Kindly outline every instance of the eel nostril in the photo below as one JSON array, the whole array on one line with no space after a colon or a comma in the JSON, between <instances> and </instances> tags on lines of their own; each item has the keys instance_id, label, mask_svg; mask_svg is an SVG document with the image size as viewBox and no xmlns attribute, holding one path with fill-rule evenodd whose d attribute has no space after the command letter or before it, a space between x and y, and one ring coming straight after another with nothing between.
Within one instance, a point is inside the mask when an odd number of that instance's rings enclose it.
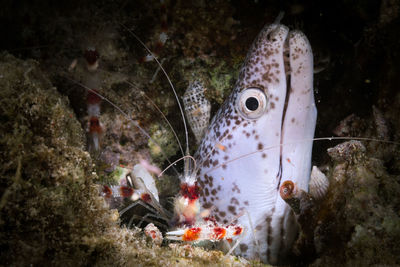
<instances>
[{"instance_id":1,"label":"eel nostril","mask_svg":"<svg viewBox=\"0 0 400 267\"><path fill-rule=\"evenodd\" d=\"M274 35L274 31L272 31L268 33L266 37L267 37L267 40L272 42L276 42L277 40Z\"/></svg>"}]
</instances>

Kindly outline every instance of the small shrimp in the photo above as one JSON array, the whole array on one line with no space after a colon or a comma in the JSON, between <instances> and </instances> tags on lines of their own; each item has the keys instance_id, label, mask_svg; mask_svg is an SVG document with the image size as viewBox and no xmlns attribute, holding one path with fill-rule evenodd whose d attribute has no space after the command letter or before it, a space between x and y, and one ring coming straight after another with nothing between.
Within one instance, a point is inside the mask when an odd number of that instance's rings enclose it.
<instances>
[{"instance_id":1,"label":"small shrimp","mask_svg":"<svg viewBox=\"0 0 400 267\"><path fill-rule=\"evenodd\" d=\"M209 220L199 224L193 227L179 229L175 231L168 232L166 238L172 240L195 242L201 241L208 240L212 242L218 242L216 241L226 240L231 243L234 238L237 238L243 233L244 229L241 225L232 225L224 226L215 222L215 220Z\"/></svg>"}]
</instances>

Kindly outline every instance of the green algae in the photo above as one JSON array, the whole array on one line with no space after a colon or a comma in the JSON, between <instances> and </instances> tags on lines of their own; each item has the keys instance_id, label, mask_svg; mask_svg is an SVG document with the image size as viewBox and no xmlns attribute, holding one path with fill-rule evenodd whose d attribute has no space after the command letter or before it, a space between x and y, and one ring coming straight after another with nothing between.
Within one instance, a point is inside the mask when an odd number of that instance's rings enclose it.
<instances>
[{"instance_id":1,"label":"green algae","mask_svg":"<svg viewBox=\"0 0 400 267\"><path fill-rule=\"evenodd\" d=\"M124 168L117 166L112 172L107 175L102 176L102 179L100 179L100 183L102 184L111 185L118 185L121 178L126 172L126 171Z\"/></svg>"},{"instance_id":2,"label":"green algae","mask_svg":"<svg viewBox=\"0 0 400 267\"><path fill-rule=\"evenodd\" d=\"M238 77L240 67L242 63L237 64L232 66L228 66L225 62L221 62L213 68L210 68L209 72L209 80L210 86L212 90L207 91L207 97L213 100L219 104L222 104L223 102L230 93Z\"/></svg>"},{"instance_id":3,"label":"green algae","mask_svg":"<svg viewBox=\"0 0 400 267\"><path fill-rule=\"evenodd\" d=\"M172 132L161 126L155 123L150 129L150 135L152 139L148 144L150 151L151 156L154 161L158 163L164 162L167 159L176 154L178 150L178 146L176 142L175 138ZM152 141L157 140L157 144Z\"/></svg>"}]
</instances>

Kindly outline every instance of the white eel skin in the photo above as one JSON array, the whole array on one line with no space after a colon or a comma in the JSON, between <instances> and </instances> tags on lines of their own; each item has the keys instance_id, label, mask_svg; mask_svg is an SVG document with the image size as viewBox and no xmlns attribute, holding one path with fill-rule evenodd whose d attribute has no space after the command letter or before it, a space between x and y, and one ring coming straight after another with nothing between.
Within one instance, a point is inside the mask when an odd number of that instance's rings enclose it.
<instances>
[{"instance_id":1,"label":"white eel skin","mask_svg":"<svg viewBox=\"0 0 400 267\"><path fill-rule=\"evenodd\" d=\"M258 258L271 264L285 264L288 260L291 249L298 232L298 226L291 208L279 196L279 187L286 180L291 180L302 190L307 191L310 177L312 145L317 115L313 92L313 59L311 47L305 35L298 31L290 31L285 25L273 24L262 29L249 51L233 91L213 119L203 139L195 156L198 162L198 182L202 191L200 199L203 208L213 208L212 213L218 222L227 224L236 219L246 230L242 240L235 253L250 259ZM247 211L250 216L244 215L243 210Z\"/></svg>"}]
</instances>

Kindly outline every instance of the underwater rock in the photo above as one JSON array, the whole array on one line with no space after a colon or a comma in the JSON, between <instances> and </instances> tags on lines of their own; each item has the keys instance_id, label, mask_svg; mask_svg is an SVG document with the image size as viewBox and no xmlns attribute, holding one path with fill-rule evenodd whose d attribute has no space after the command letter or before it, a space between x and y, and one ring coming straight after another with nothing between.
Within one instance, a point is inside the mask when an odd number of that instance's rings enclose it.
<instances>
[{"instance_id":1,"label":"underwater rock","mask_svg":"<svg viewBox=\"0 0 400 267\"><path fill-rule=\"evenodd\" d=\"M311 266L369 266L374 264L395 265L400 264L398 256L400 252L400 246L398 241L400 237L400 215L397 208L400 204L400 186L398 176L388 173L382 160L374 158L375 151L366 149L359 141L350 141L339 145L330 150L334 164L329 176L331 183L326 197L320 207L316 218L317 226L314 232L314 244L319 257Z\"/></svg>"},{"instance_id":2,"label":"underwater rock","mask_svg":"<svg viewBox=\"0 0 400 267\"><path fill-rule=\"evenodd\" d=\"M139 229L128 230L119 226L116 211L107 208L103 199L99 196L98 187L94 182L96 178L89 153L85 149L85 134L69 104L67 98L60 95L39 68L38 63L32 60L23 61L3 52L0 56L0 117L1 121L0 158L1 169L0 176L0 261L2 265L25 266L29 265L76 266L95 266L170 265L179 266L190 265L194 266L219 265L243 266L247 264L232 256L225 257L221 252L209 251L198 248L190 249L190 257L181 256L185 246L176 245L174 249L167 247L150 246Z\"/></svg>"},{"instance_id":3,"label":"underwater rock","mask_svg":"<svg viewBox=\"0 0 400 267\"><path fill-rule=\"evenodd\" d=\"M362 120L354 114L352 114L342 120L339 124L333 131L334 134L341 137L346 136L358 136L360 133L360 131L364 130L365 126Z\"/></svg>"},{"instance_id":4,"label":"underwater rock","mask_svg":"<svg viewBox=\"0 0 400 267\"><path fill-rule=\"evenodd\" d=\"M350 140L352 141L345 142L338 145L333 148L329 148L327 151L330 157L334 160L340 162L353 162L360 161L364 155L366 150L365 146L359 141L354 140Z\"/></svg>"}]
</instances>

